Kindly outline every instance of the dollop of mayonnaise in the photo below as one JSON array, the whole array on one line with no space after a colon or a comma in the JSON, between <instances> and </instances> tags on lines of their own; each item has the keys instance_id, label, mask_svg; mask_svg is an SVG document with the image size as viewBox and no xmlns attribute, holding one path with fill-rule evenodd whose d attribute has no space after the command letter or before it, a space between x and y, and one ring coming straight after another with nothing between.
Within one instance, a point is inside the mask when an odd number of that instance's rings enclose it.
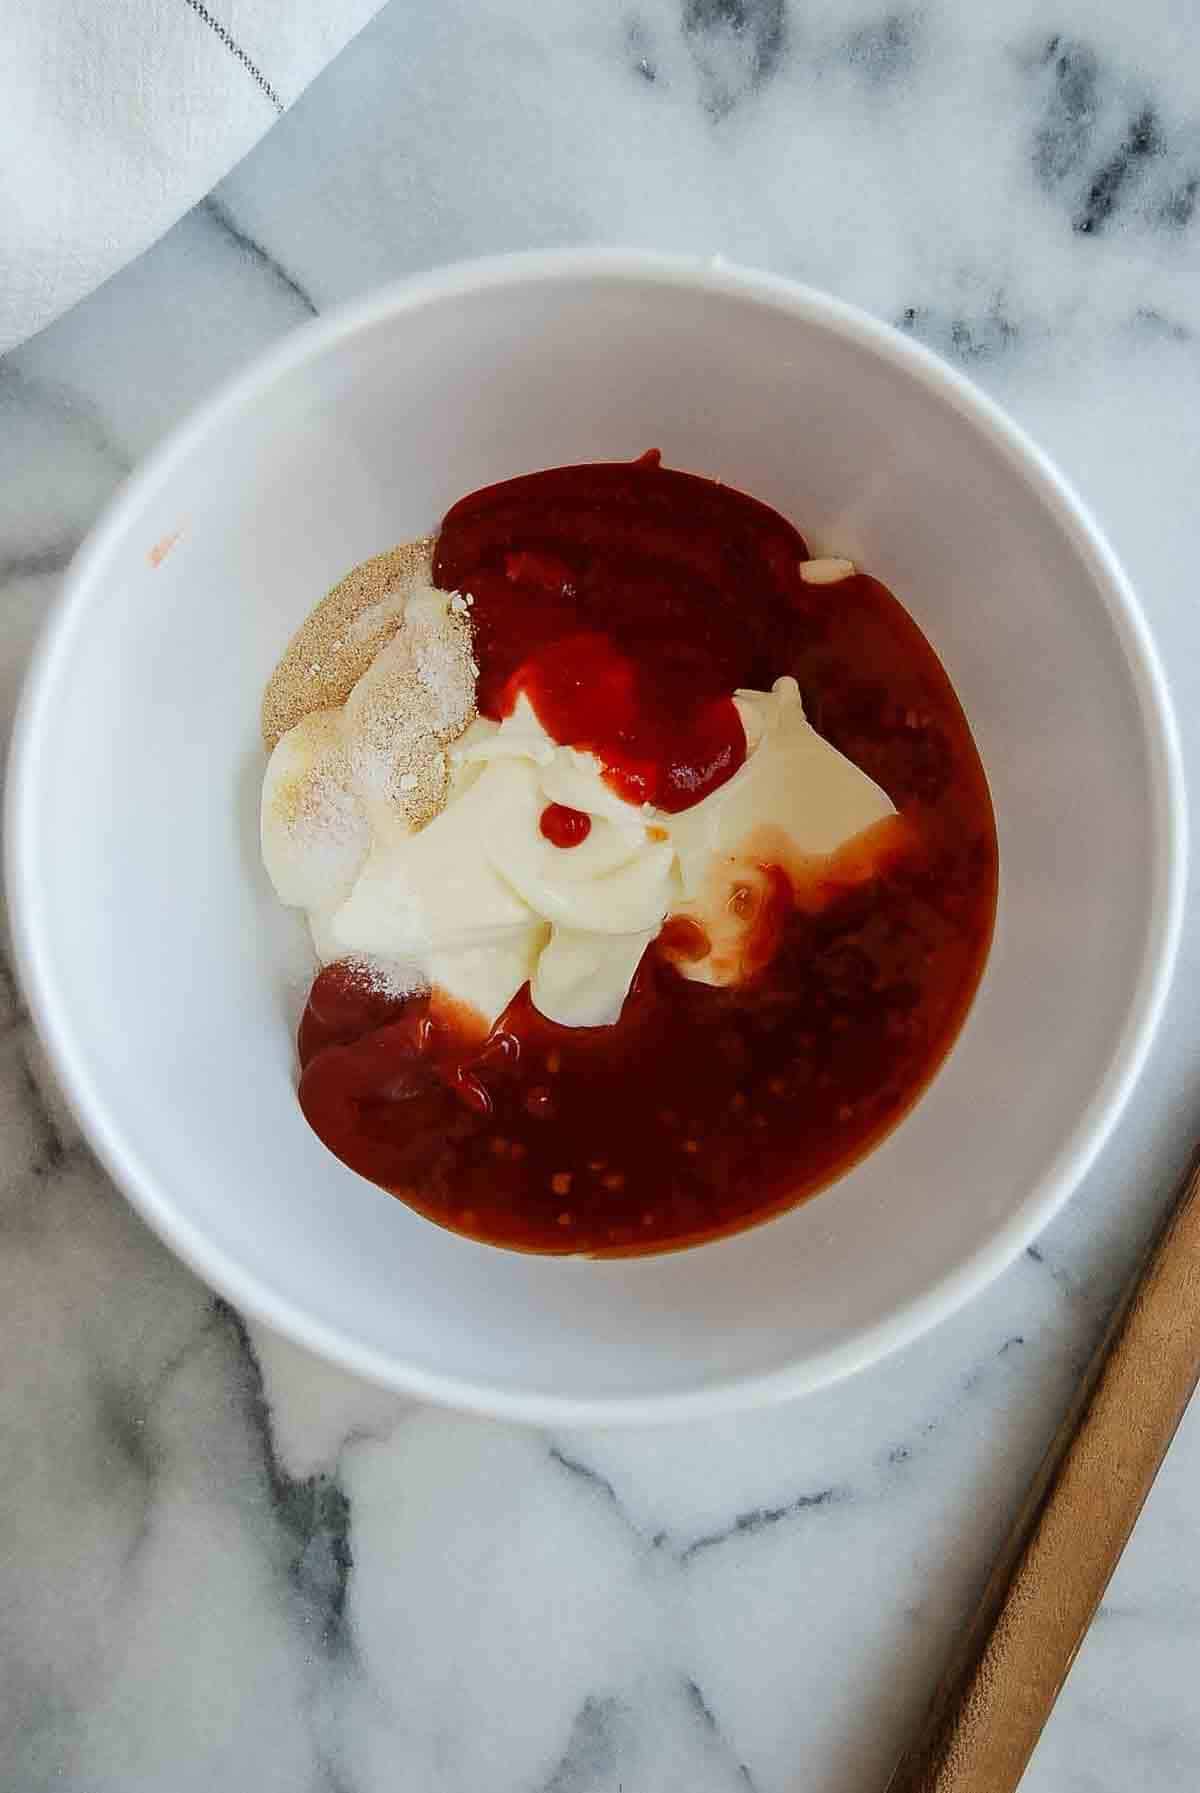
<instances>
[{"instance_id":1,"label":"dollop of mayonnaise","mask_svg":"<svg viewBox=\"0 0 1200 1793\"><path fill-rule=\"evenodd\" d=\"M535 1006L551 1020L577 1027L615 1022L641 955L682 892L673 849L666 838L653 839L651 819L610 791L593 756L560 746L547 735L524 695L501 724L478 719L448 751L451 773L445 808L417 834L378 834L349 898L327 918L323 931L326 950L409 961L426 967L429 980L493 1020L527 980ZM583 811L592 820L588 835L579 845L563 850L541 835L542 810L555 801Z\"/></svg>"},{"instance_id":2,"label":"dollop of mayonnaise","mask_svg":"<svg viewBox=\"0 0 1200 1793\"><path fill-rule=\"evenodd\" d=\"M477 720L446 748L448 779L444 808L418 829L372 805L370 844L347 880L351 854L332 855L325 902L319 878L277 880L280 896L306 908L321 961L356 955L388 962L441 989L493 1022L527 980L534 1005L549 1019L570 1026L603 1026L617 1021L642 954L671 915L690 919L707 949L677 960L682 974L710 983L730 983L744 974L753 906L743 898L755 879L755 839L771 839L773 850L799 860L825 858L895 810L884 792L808 725L795 680L782 677L769 692L738 691L734 700L746 734L747 758L734 776L693 808L674 814L627 803L608 786L595 756L551 740L523 693L504 722ZM266 799L284 771L293 779L306 751L330 752L328 724L298 742L285 735L275 750L264 789L263 842L268 871L285 862L277 808ZM582 843L562 849L541 835L540 815L553 802L585 812L592 826Z\"/></svg>"},{"instance_id":3,"label":"dollop of mayonnaise","mask_svg":"<svg viewBox=\"0 0 1200 1793\"><path fill-rule=\"evenodd\" d=\"M808 724L796 679L782 676L769 693L741 689L733 696L747 739L747 756L735 775L696 806L666 819L684 894L673 912L694 922L709 944L706 953L678 962L678 969L690 978L716 985L734 984L755 970L754 943L769 894L768 867L778 866L788 875L795 896L839 850L897 812L884 791ZM870 876L875 868L869 855L857 873Z\"/></svg>"}]
</instances>

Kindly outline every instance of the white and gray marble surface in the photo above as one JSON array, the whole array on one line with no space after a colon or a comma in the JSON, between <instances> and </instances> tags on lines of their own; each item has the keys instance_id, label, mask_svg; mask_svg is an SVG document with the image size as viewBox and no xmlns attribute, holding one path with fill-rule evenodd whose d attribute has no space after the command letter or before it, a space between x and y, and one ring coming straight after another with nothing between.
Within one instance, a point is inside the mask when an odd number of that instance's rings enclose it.
<instances>
[{"instance_id":1,"label":"white and gray marble surface","mask_svg":"<svg viewBox=\"0 0 1200 1793\"><path fill-rule=\"evenodd\" d=\"M875 1793L916 1716L1125 1273L1179 1170L1200 1117L1199 924L1190 923L1166 1027L1116 1140L1062 1217L986 1296L897 1358L795 1406L711 1425L625 1434L545 1435L404 1405L267 1337L199 1284L150 1236L96 1168L55 1091L10 979L0 993L0 1784L19 1793L250 1793ZM1191 0L928 0L437 0L394 0L243 165L145 257L0 366L0 702L10 710L32 635L82 534L133 463L216 382L298 321L385 278L469 253L601 240L722 254L814 281L911 330L971 373L1037 435L1094 504L1136 579L1168 666L1195 788L1200 789L1200 21ZM1200 1784L1200 1412L1187 1420L1027 1777L1030 1793L1193 1793Z\"/></svg>"}]
</instances>

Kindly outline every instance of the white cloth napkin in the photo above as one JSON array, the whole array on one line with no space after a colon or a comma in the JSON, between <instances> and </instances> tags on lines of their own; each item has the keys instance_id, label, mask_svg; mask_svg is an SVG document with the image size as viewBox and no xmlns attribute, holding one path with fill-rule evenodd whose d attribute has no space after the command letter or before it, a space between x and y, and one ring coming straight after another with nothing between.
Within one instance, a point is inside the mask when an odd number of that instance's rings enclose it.
<instances>
[{"instance_id":1,"label":"white cloth napkin","mask_svg":"<svg viewBox=\"0 0 1200 1793\"><path fill-rule=\"evenodd\" d=\"M225 175L378 8L382 0L0 0L0 353L41 327L150 244Z\"/></svg>"}]
</instances>

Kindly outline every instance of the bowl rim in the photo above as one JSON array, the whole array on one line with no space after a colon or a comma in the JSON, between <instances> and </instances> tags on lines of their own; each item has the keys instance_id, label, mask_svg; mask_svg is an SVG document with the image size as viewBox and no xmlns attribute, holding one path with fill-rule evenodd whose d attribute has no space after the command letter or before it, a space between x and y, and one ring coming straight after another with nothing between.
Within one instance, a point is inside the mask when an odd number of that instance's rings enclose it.
<instances>
[{"instance_id":1,"label":"bowl rim","mask_svg":"<svg viewBox=\"0 0 1200 1793\"><path fill-rule=\"evenodd\" d=\"M1009 1265L1067 1201L1108 1140L1141 1073L1166 1000L1181 934L1187 859L1187 816L1181 745L1162 665L1133 587L1092 513L1039 447L997 404L933 352L844 301L785 277L729 264L723 257L688 257L615 247L534 251L468 260L401 279L296 329L229 379L166 436L106 507L72 560L61 592L49 611L23 687L13 731L5 790L5 876L16 965L34 1021L85 1135L113 1180L151 1227L201 1279L272 1330L367 1380L421 1400L506 1420L543 1425L632 1425L714 1416L782 1401L835 1382L904 1346L959 1309ZM94 588L144 505L199 443L296 367L359 332L430 304L513 286L582 280L673 286L747 300L834 331L912 378L983 433L1032 487L1084 563L1104 604L1133 679L1147 752L1155 846L1143 952L1134 991L1106 1070L1045 1174L989 1239L920 1294L837 1345L769 1371L714 1378L690 1389L582 1398L423 1371L311 1318L283 1292L226 1257L145 1170L134 1142L93 1081L73 1031L70 999L57 974L53 943L42 926L38 887L51 873L35 851L39 759L52 718L48 698Z\"/></svg>"}]
</instances>

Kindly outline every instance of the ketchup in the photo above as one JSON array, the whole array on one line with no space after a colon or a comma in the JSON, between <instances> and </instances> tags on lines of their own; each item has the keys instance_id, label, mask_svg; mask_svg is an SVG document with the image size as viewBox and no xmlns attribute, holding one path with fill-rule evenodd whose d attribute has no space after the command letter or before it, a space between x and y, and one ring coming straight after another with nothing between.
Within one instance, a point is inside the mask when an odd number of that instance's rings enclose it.
<instances>
[{"instance_id":1,"label":"ketchup","mask_svg":"<svg viewBox=\"0 0 1200 1793\"><path fill-rule=\"evenodd\" d=\"M594 752L619 795L677 813L717 788L743 763L746 745L731 693L795 676L812 724L886 790L904 818L900 835L883 828L869 866L843 878L833 860L801 902L785 869L766 864L746 982L717 989L682 975L709 950L702 928L676 917L645 953L617 1025L565 1028L542 1017L523 988L492 1028L439 994L398 998L374 991L352 965L329 966L315 981L300 1032L300 1103L314 1129L337 1156L432 1219L479 1240L532 1251L631 1254L679 1246L738 1230L824 1187L870 1150L918 1098L955 1038L980 977L992 933L997 883L996 833L984 774L962 711L934 651L887 587L861 573L831 585L805 585L798 572L808 550L793 525L756 500L710 480L662 468L653 453L635 462L552 469L492 486L463 499L447 513L434 558L435 583L471 595L480 713L499 720L523 692L553 739ZM566 852L587 837L584 813L550 803L539 818L544 837Z\"/></svg>"},{"instance_id":2,"label":"ketchup","mask_svg":"<svg viewBox=\"0 0 1200 1793\"><path fill-rule=\"evenodd\" d=\"M797 583L796 565L807 554L802 536L768 507L716 482L662 468L653 452L636 462L563 468L511 480L461 499L445 517L433 562L437 586L471 593L480 714L500 721L523 690L550 736L598 755L610 786L624 799L676 812L689 807L733 776L745 758L745 736L731 695L740 687L768 688L780 672L772 624Z\"/></svg>"},{"instance_id":3,"label":"ketchup","mask_svg":"<svg viewBox=\"0 0 1200 1793\"><path fill-rule=\"evenodd\" d=\"M561 849L567 849L581 844L589 835L591 828L591 818L587 813L559 803L551 803L544 808L539 819L539 828L544 838Z\"/></svg>"}]
</instances>

